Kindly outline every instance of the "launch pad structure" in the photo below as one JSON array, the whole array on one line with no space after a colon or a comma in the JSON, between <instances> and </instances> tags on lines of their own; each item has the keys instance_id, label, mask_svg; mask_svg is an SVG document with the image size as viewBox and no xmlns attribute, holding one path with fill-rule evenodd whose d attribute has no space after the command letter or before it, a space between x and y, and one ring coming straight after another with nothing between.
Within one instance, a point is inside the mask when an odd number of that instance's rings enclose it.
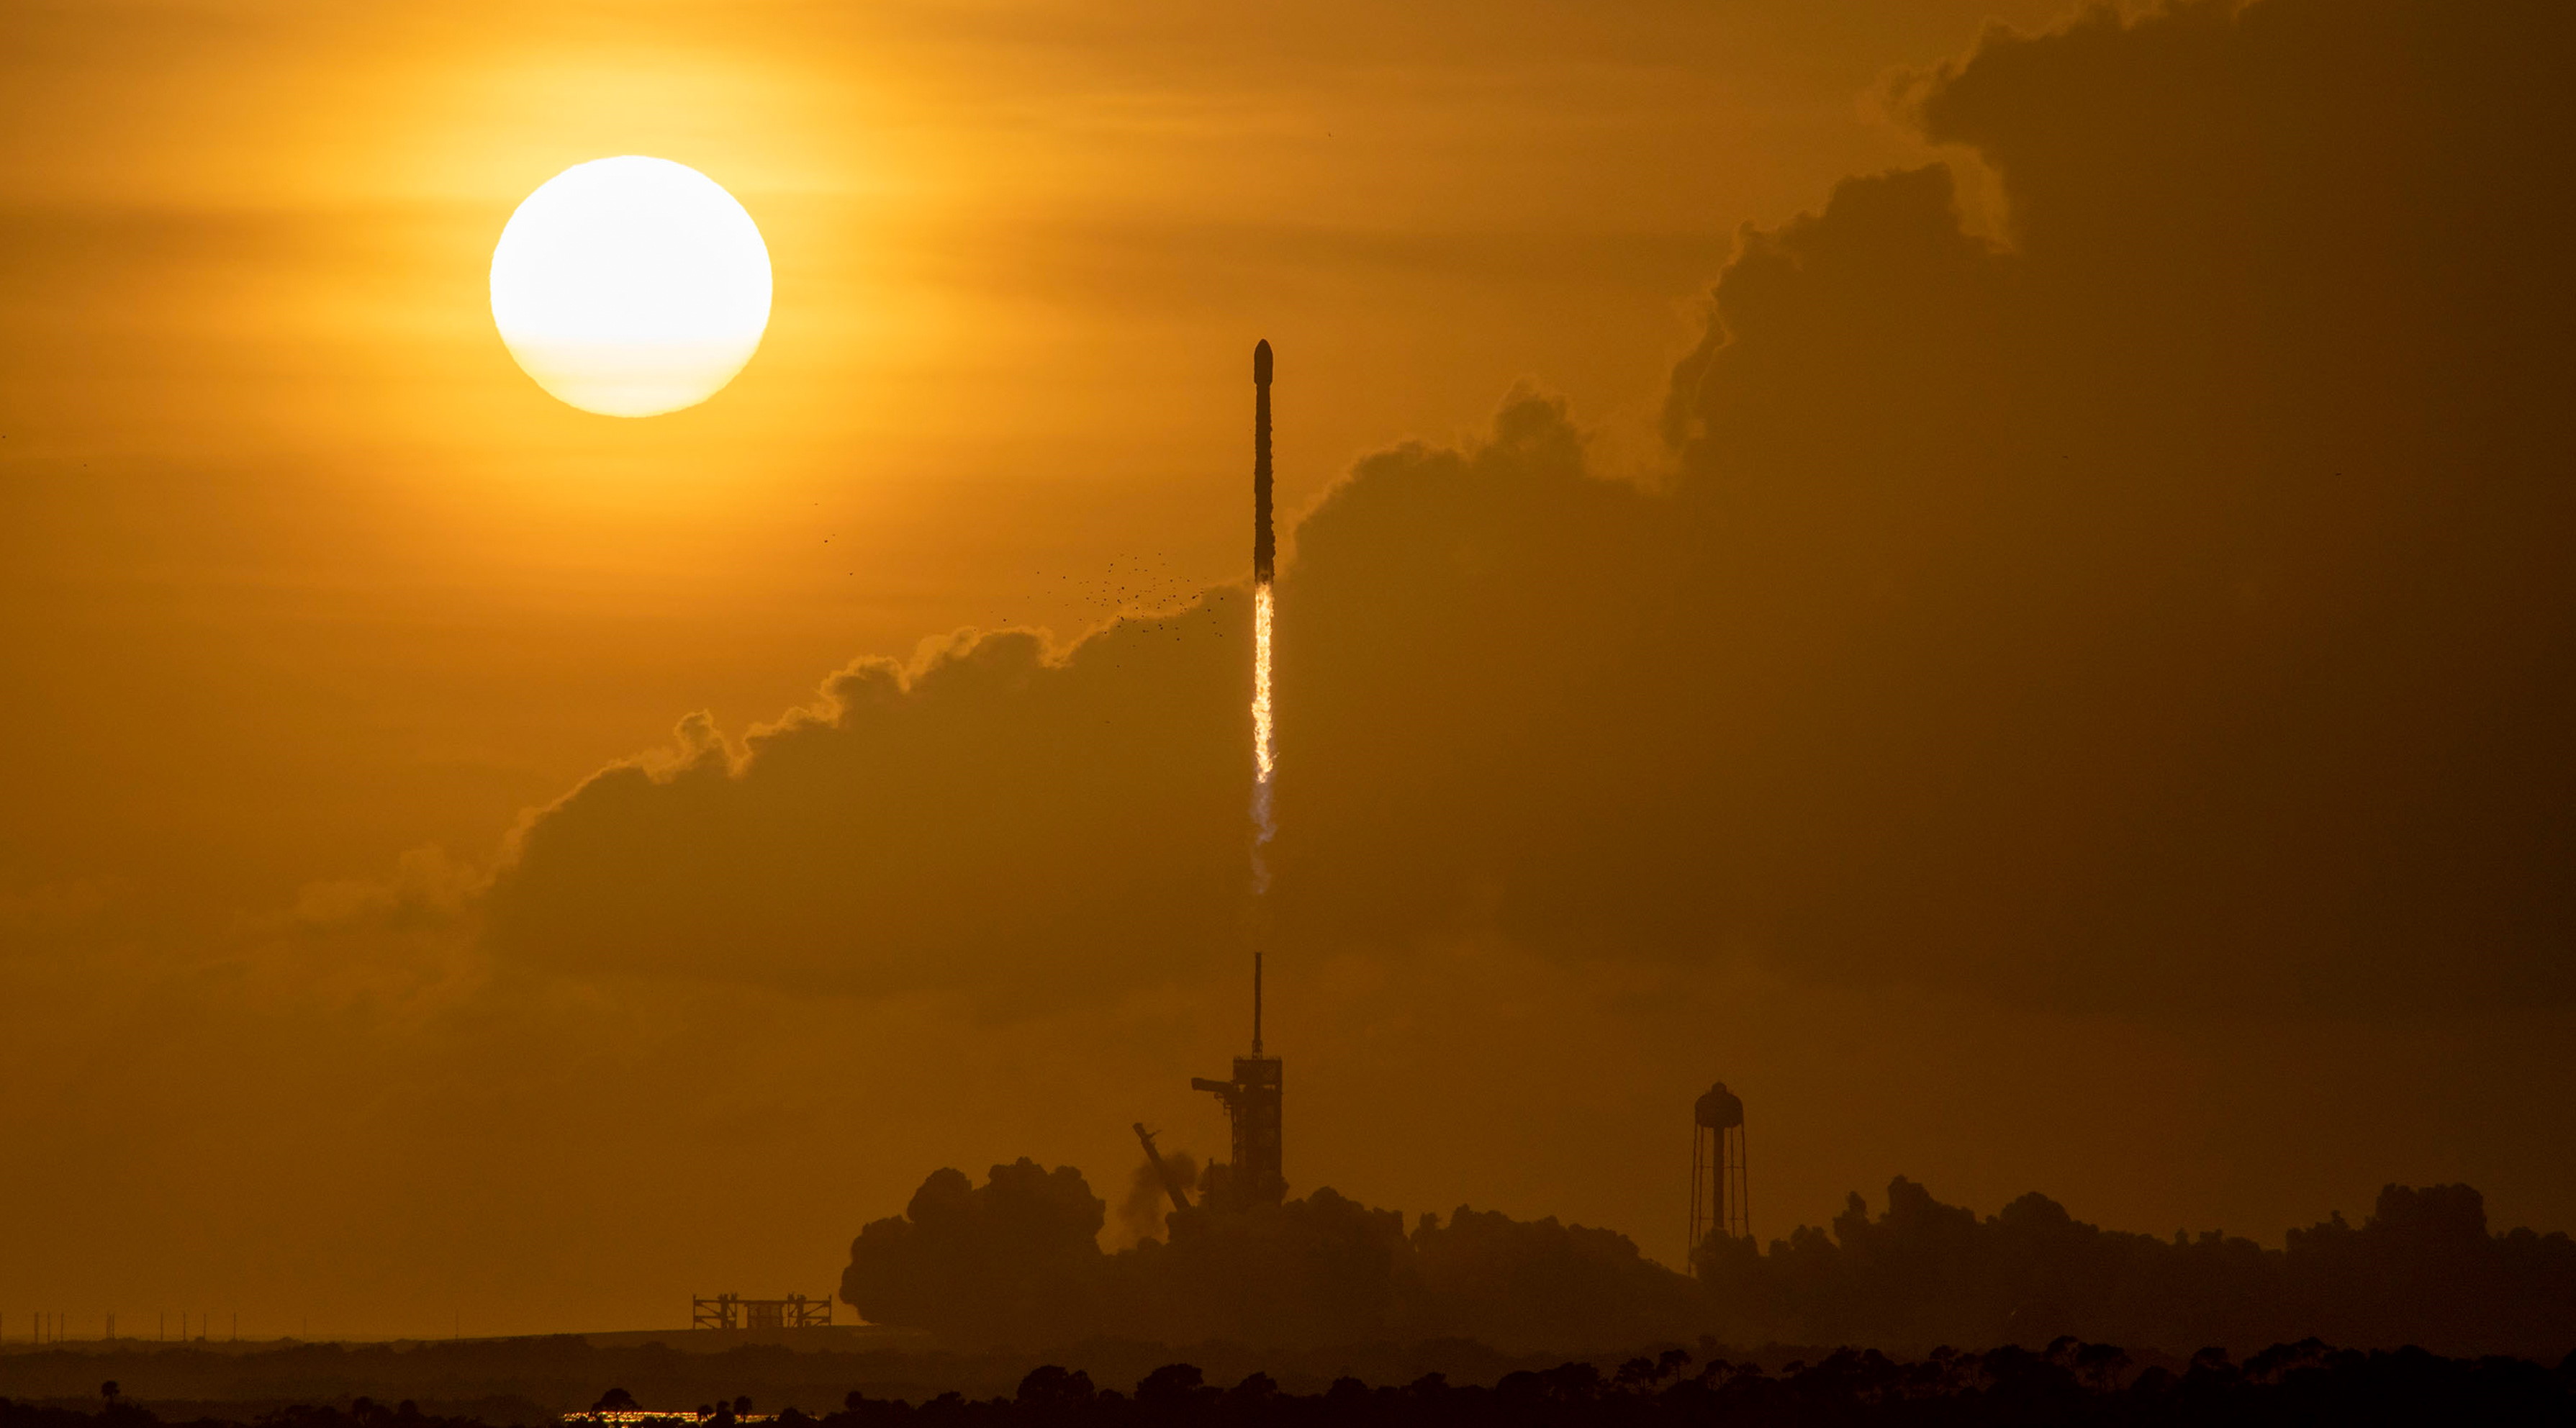
<instances>
[{"instance_id":1,"label":"launch pad structure","mask_svg":"<svg viewBox=\"0 0 2576 1428\"><path fill-rule=\"evenodd\" d=\"M1282 1168L1282 1059L1258 1055L1234 1057L1231 1081L1192 1078L1192 1089L1214 1093L1225 1105L1231 1124L1231 1162L1227 1184L1230 1196L1244 1205L1277 1204L1284 1200L1286 1185Z\"/></svg>"},{"instance_id":2,"label":"launch pad structure","mask_svg":"<svg viewBox=\"0 0 2576 1428\"><path fill-rule=\"evenodd\" d=\"M1193 1077L1192 1089L1215 1094L1226 1108L1231 1125L1231 1158L1227 1190L1238 1205L1279 1204L1285 1197L1282 1136L1283 1063L1279 1057L1263 1055L1261 1034L1262 990L1261 953L1255 951L1252 1055L1233 1058L1233 1078L1227 1081Z\"/></svg>"},{"instance_id":3,"label":"launch pad structure","mask_svg":"<svg viewBox=\"0 0 2576 1428\"><path fill-rule=\"evenodd\" d=\"M798 1293L776 1299L752 1299L729 1293L711 1297L692 1297L692 1328L721 1329L775 1329L829 1326L833 1320L832 1298L811 1299Z\"/></svg>"}]
</instances>

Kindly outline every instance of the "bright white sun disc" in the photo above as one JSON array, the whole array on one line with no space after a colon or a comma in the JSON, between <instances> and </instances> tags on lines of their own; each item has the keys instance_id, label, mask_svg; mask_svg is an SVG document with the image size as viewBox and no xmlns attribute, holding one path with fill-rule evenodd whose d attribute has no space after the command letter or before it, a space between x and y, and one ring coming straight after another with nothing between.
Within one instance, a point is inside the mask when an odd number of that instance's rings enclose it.
<instances>
[{"instance_id":1,"label":"bright white sun disc","mask_svg":"<svg viewBox=\"0 0 2576 1428\"><path fill-rule=\"evenodd\" d=\"M749 213L721 186L692 168L660 158L625 156L587 162L565 170L531 193L514 211L494 250L489 281L494 321L512 357L545 391L582 410L622 417L644 417L696 405L727 385L756 352L770 315L772 282L768 251Z\"/></svg>"}]
</instances>

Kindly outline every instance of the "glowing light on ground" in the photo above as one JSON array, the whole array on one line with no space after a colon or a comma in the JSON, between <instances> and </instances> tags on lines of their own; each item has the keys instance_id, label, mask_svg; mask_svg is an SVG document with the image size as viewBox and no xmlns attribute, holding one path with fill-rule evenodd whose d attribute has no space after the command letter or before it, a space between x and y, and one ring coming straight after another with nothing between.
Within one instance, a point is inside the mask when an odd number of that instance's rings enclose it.
<instances>
[{"instance_id":1,"label":"glowing light on ground","mask_svg":"<svg viewBox=\"0 0 2576 1428\"><path fill-rule=\"evenodd\" d=\"M687 166L656 158L628 156L576 164L539 187L514 211L493 253L489 284L494 321L513 358L545 391L582 410L622 417L648 416L697 405L727 385L757 351L773 301L768 251L750 215L719 184Z\"/></svg>"}]
</instances>

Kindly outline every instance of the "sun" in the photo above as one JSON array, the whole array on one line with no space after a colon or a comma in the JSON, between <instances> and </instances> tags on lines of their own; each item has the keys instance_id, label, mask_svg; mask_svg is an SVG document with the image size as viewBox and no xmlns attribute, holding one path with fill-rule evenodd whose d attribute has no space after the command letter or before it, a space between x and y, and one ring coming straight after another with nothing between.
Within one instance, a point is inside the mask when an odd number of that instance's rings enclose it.
<instances>
[{"instance_id":1,"label":"sun","mask_svg":"<svg viewBox=\"0 0 2576 1428\"><path fill-rule=\"evenodd\" d=\"M641 418L697 405L725 387L755 353L767 325L773 296L768 249L748 212L722 186L686 165L652 157L624 156L578 164L556 175L521 201L497 241L490 269L491 306L496 327L515 361L546 391L576 408L611 416Z\"/></svg>"}]
</instances>

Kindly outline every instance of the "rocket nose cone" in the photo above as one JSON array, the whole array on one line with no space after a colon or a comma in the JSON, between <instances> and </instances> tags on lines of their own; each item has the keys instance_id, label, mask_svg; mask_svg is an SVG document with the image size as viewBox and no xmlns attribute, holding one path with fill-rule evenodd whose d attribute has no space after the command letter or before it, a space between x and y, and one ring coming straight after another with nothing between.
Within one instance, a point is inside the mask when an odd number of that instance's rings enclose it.
<instances>
[{"instance_id":1,"label":"rocket nose cone","mask_svg":"<svg viewBox=\"0 0 2576 1428\"><path fill-rule=\"evenodd\" d=\"M1273 365L1272 349L1265 339L1257 342L1253 355L1253 378L1256 384L1267 385L1272 381Z\"/></svg>"}]
</instances>

